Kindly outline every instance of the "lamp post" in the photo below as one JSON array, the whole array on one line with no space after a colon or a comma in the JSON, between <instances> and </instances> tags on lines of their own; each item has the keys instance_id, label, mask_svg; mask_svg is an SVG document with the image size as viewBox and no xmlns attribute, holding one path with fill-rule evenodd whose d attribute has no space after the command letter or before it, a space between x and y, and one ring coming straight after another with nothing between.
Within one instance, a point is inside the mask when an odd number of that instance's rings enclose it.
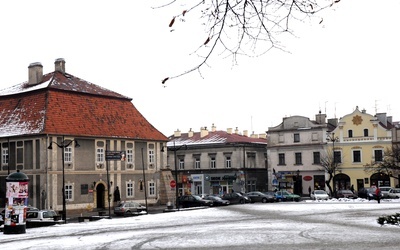
<instances>
[{"instance_id":1,"label":"lamp post","mask_svg":"<svg viewBox=\"0 0 400 250\"><path fill-rule=\"evenodd\" d=\"M337 137L335 137L335 133L328 134L327 132L327 141L331 141L332 143L332 148L333 164L334 164L333 169L333 190L334 196L336 193L336 188L335 179L335 174L337 165L337 161L335 155L335 148L334 145L336 144L334 143L339 141L339 138Z\"/></svg>"},{"instance_id":2,"label":"lamp post","mask_svg":"<svg viewBox=\"0 0 400 250\"><path fill-rule=\"evenodd\" d=\"M187 145L185 144L178 147L176 147L175 140L173 142L174 160L175 176L176 186L175 188L176 208L179 209L179 202L178 195L179 197L178 190L178 174L177 157L177 151L183 148L186 149L187 149Z\"/></svg>"},{"instance_id":3,"label":"lamp post","mask_svg":"<svg viewBox=\"0 0 400 250\"><path fill-rule=\"evenodd\" d=\"M56 144L58 147L62 149L62 191L63 207L63 211L62 218L64 222L65 224L66 222L66 203L65 184L65 148L69 147L72 143L73 142L75 142L75 146L76 148L80 147L77 140L71 140L65 141L64 136L63 136L60 144L56 142L52 141L48 147L49 150L52 150L52 144Z\"/></svg>"}]
</instances>

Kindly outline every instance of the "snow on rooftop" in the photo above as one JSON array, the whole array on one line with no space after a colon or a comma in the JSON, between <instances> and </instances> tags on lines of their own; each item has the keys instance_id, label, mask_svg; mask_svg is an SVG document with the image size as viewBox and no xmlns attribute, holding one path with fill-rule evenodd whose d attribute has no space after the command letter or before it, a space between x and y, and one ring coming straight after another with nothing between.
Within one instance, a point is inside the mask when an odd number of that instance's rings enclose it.
<instances>
[{"instance_id":1,"label":"snow on rooftop","mask_svg":"<svg viewBox=\"0 0 400 250\"><path fill-rule=\"evenodd\" d=\"M0 96L4 96L22 93L28 92L39 89L43 89L47 87L50 83L51 79L49 79L49 80L36 85L27 85L28 83L26 82L7 88L0 90Z\"/></svg>"}]
</instances>

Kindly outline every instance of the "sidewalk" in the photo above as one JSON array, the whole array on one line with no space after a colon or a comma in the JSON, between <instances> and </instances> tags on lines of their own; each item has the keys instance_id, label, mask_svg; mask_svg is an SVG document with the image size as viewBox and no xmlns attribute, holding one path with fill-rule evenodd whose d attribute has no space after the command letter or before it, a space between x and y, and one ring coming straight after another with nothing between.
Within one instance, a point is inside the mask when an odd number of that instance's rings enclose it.
<instances>
[{"instance_id":1,"label":"sidewalk","mask_svg":"<svg viewBox=\"0 0 400 250\"><path fill-rule=\"evenodd\" d=\"M77 210L73 210L67 211L67 222L70 223L75 222L90 221L97 220L105 218L110 218L116 217L113 212L113 208L112 207L109 211L108 207L103 209L94 209L91 211L85 210L87 209ZM156 205L154 206L149 206L147 211L149 215L150 214L162 213L167 209L167 205Z\"/></svg>"}]
</instances>

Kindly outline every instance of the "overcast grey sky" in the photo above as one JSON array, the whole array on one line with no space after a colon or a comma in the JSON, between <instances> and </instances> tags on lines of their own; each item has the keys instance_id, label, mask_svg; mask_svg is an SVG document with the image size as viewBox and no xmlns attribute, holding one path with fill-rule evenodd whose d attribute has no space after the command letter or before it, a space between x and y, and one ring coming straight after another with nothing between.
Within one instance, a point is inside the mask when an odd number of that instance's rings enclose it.
<instances>
[{"instance_id":1,"label":"overcast grey sky","mask_svg":"<svg viewBox=\"0 0 400 250\"><path fill-rule=\"evenodd\" d=\"M114 1L93 0L79 1L40 0L36 1L23 0L19 1L1 1L0 6L1 39L0 54L0 89L26 81L28 77L28 65L33 62L42 62L44 74L54 71L54 59L62 58L66 59L66 72L132 98L133 103L152 124L168 137L177 129L186 132L191 128L197 132L201 127L215 125L217 129L236 128L262 134L270 127L278 125L284 116L301 115L313 119L320 109L330 118L343 116L353 111L356 106L366 109L368 113L385 112L392 116L394 121L400 120L400 100L396 91L399 80L400 37L398 33L400 2L395 0L343 0L333 8L320 13L313 19L302 24L296 24L295 37L284 36L281 41L289 52L274 50L259 58L238 57L238 66L232 67L231 60L214 56L207 67L202 70L203 79L197 72L167 82L167 87L162 87L161 80L165 77L174 75L195 65L199 58L189 54L205 41L198 18L188 15L184 23L176 23L174 32L170 32L168 25L172 17L182 9L178 8L151 9L166 1L159 0L137 1L126 0Z\"/></svg>"}]
</instances>

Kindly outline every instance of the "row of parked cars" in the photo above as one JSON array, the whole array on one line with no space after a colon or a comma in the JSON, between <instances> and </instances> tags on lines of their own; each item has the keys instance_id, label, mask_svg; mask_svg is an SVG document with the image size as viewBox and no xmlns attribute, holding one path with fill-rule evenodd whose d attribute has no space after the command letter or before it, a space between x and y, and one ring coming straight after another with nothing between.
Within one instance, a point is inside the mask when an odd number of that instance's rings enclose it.
<instances>
[{"instance_id":1,"label":"row of parked cars","mask_svg":"<svg viewBox=\"0 0 400 250\"><path fill-rule=\"evenodd\" d=\"M348 199L364 198L370 200L375 200L378 198L376 194L376 187L370 187L366 188L362 188L356 193L350 190L338 190L333 198L350 198ZM385 187L381 186L383 187L380 187L381 192L380 199L396 199L400 198L400 188ZM316 200L327 200L331 197L329 195L326 191L320 190L313 190L310 195L311 199Z\"/></svg>"},{"instance_id":2,"label":"row of parked cars","mask_svg":"<svg viewBox=\"0 0 400 250\"><path fill-rule=\"evenodd\" d=\"M179 203L181 208L195 207L200 206L224 206L234 204L240 204L260 202L263 203L268 203L280 201L300 201L301 199L300 195L293 194L287 191L267 192L254 191L249 193L236 192L228 193L221 195L214 194L192 195L184 195L179 197Z\"/></svg>"}]
</instances>

